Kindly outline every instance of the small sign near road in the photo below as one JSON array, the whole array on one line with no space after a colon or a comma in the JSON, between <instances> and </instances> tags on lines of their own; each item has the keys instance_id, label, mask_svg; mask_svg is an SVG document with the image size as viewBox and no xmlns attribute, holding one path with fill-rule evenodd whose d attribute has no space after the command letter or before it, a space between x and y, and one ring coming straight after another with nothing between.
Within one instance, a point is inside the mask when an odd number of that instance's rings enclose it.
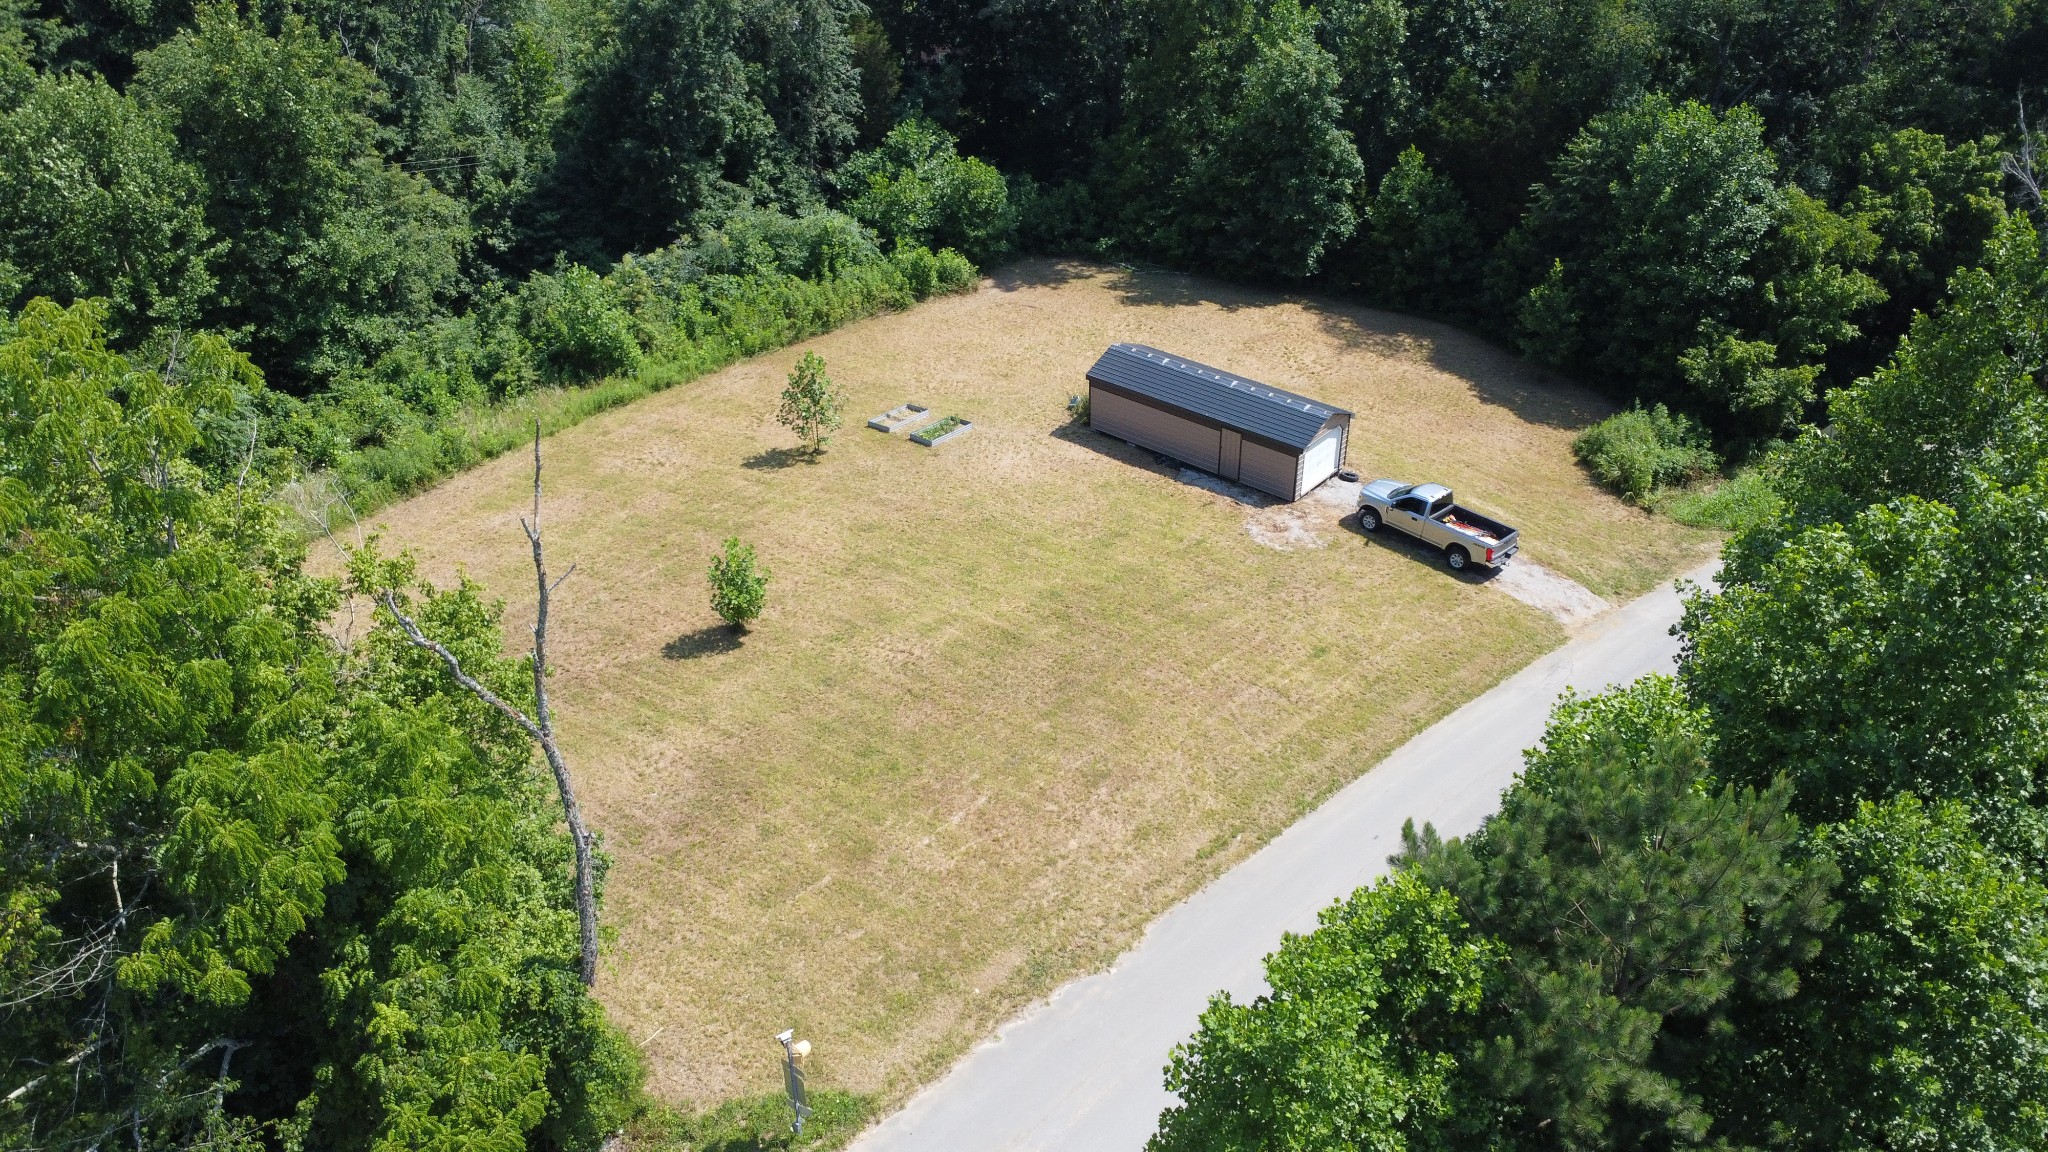
<instances>
[{"instance_id":1,"label":"small sign near road","mask_svg":"<svg viewBox=\"0 0 2048 1152\"><path fill-rule=\"evenodd\" d=\"M787 1030L775 1037L785 1050L784 1070L786 1091L794 1116L793 1133L801 1136L805 1119L811 1115L812 1109L808 1106L804 1072L801 1063L811 1049L808 1041L795 1040L793 1030Z\"/></svg>"}]
</instances>

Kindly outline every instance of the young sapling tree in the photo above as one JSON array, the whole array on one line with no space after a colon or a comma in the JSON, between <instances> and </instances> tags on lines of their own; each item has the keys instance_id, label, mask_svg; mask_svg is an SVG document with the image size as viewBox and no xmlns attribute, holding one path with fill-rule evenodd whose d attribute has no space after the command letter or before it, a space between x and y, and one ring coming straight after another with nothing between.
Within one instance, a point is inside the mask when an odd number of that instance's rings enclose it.
<instances>
[{"instance_id":1,"label":"young sapling tree","mask_svg":"<svg viewBox=\"0 0 2048 1152\"><path fill-rule=\"evenodd\" d=\"M765 592L771 573L759 564L753 546L740 543L737 537L727 537L721 552L713 557L708 572L713 610L734 630L743 631L759 616L765 605Z\"/></svg>"},{"instance_id":2,"label":"young sapling tree","mask_svg":"<svg viewBox=\"0 0 2048 1152\"><path fill-rule=\"evenodd\" d=\"M813 456L820 453L843 421L844 396L825 373L825 360L813 352L806 352L794 368L782 393L776 420L798 435Z\"/></svg>"}]
</instances>

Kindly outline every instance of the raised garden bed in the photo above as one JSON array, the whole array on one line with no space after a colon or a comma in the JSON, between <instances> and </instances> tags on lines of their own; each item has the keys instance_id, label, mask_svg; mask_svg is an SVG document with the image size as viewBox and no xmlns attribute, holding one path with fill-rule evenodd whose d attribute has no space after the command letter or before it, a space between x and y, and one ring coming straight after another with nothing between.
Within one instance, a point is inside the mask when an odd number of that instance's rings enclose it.
<instances>
[{"instance_id":1,"label":"raised garden bed","mask_svg":"<svg viewBox=\"0 0 2048 1152\"><path fill-rule=\"evenodd\" d=\"M972 423L956 415L949 415L913 434L910 438L913 442L927 446L934 446L946 440L965 435L973 428Z\"/></svg>"},{"instance_id":2,"label":"raised garden bed","mask_svg":"<svg viewBox=\"0 0 2048 1152\"><path fill-rule=\"evenodd\" d=\"M892 433L926 418L930 412L927 406L911 403L906 403L867 421L868 427L888 433Z\"/></svg>"}]
</instances>

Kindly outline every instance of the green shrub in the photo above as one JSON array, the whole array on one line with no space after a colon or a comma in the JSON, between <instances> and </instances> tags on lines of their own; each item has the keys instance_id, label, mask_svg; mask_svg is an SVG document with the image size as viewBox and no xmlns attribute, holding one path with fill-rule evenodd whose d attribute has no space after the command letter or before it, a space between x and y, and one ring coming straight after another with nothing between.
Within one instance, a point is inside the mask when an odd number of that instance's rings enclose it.
<instances>
[{"instance_id":1,"label":"green shrub","mask_svg":"<svg viewBox=\"0 0 2048 1152\"><path fill-rule=\"evenodd\" d=\"M903 278L913 296L921 300L927 298L936 291L939 283L938 257L929 250L919 245L898 245L890 258L894 267Z\"/></svg>"},{"instance_id":2,"label":"green shrub","mask_svg":"<svg viewBox=\"0 0 2048 1152\"><path fill-rule=\"evenodd\" d=\"M978 276L978 270L965 256L950 248L945 248L936 253L936 292L947 293L963 291L973 286Z\"/></svg>"},{"instance_id":3,"label":"green shrub","mask_svg":"<svg viewBox=\"0 0 2048 1152\"><path fill-rule=\"evenodd\" d=\"M711 560L708 572L713 610L732 628L742 631L759 616L765 605L765 590L772 573L759 565L753 547L740 542L736 536L724 540L722 552Z\"/></svg>"},{"instance_id":4,"label":"green shrub","mask_svg":"<svg viewBox=\"0 0 2048 1152\"><path fill-rule=\"evenodd\" d=\"M882 257L873 237L856 219L839 212L811 211L793 217L763 207L735 212L714 229L706 230L696 245L672 247L669 252L687 252L692 263L705 274L763 275L777 273L809 279L827 279L859 265L877 263Z\"/></svg>"},{"instance_id":5,"label":"green shrub","mask_svg":"<svg viewBox=\"0 0 2048 1152\"><path fill-rule=\"evenodd\" d=\"M535 274L520 291L521 328L528 343L534 348L544 375L555 383L581 383L634 369L639 365L642 353L632 316L624 309L604 279L585 267L569 266L556 275Z\"/></svg>"},{"instance_id":6,"label":"green shrub","mask_svg":"<svg viewBox=\"0 0 2048 1152\"><path fill-rule=\"evenodd\" d=\"M1662 487L1689 482L1710 472L1720 464L1695 423L1660 404L1648 410L1637 407L1610 417L1583 431L1573 442L1574 454L1597 478L1631 502L1643 504Z\"/></svg>"},{"instance_id":7,"label":"green shrub","mask_svg":"<svg viewBox=\"0 0 2048 1152\"><path fill-rule=\"evenodd\" d=\"M935 252L916 244L898 245L889 260L914 299L922 300L937 294L961 291L973 286L978 274L976 267L958 252L949 248Z\"/></svg>"},{"instance_id":8,"label":"green shrub","mask_svg":"<svg viewBox=\"0 0 2048 1152\"><path fill-rule=\"evenodd\" d=\"M839 180L850 196L848 207L853 216L899 247L909 245L959 248L978 261L997 257L1008 251L1016 233L1017 219L1004 178L995 168L976 158L958 156L954 137L928 120L916 119L897 125L877 148L854 155L843 168Z\"/></svg>"}]
</instances>

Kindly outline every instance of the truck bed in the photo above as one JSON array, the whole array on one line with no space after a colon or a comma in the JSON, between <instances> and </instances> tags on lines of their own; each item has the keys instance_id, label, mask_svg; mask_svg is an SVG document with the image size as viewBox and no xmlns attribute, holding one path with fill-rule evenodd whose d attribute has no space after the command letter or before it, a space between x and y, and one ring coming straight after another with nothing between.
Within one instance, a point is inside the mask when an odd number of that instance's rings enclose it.
<instances>
[{"instance_id":1,"label":"truck bed","mask_svg":"<svg viewBox=\"0 0 2048 1152\"><path fill-rule=\"evenodd\" d=\"M1437 514L1433 518L1449 527L1473 534L1489 546L1499 545L1512 535L1512 530L1499 522L1454 503L1451 507Z\"/></svg>"}]
</instances>

